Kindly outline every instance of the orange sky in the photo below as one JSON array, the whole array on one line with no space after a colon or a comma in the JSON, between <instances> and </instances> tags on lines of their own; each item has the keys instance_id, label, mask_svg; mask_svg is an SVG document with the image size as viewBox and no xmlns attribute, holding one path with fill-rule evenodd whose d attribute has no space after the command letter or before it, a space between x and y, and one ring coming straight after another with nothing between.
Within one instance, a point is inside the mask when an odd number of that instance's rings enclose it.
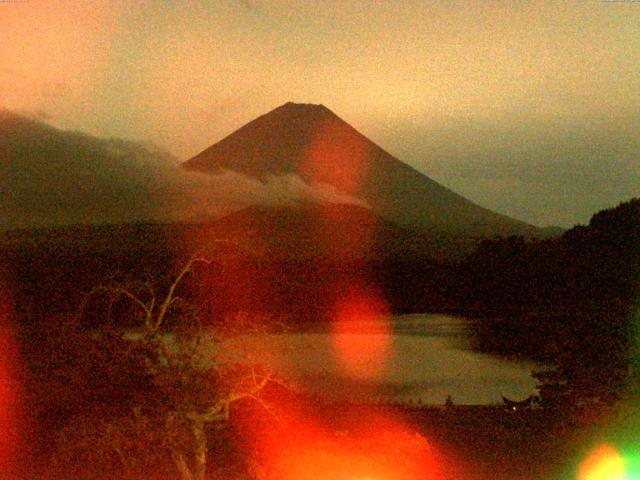
<instances>
[{"instance_id":1,"label":"orange sky","mask_svg":"<svg viewBox=\"0 0 640 480\"><path fill-rule=\"evenodd\" d=\"M637 120L640 116L640 3L628 1L435 2L313 1L219 1L213 2L32 0L24 2L0 2L0 106L42 117L54 125L106 136L117 136L155 141L185 160L258 115L288 101L322 103L386 149L442 183L484 205L538 224L584 221L588 211L640 192L624 181L615 193L616 178L630 179L629 172L598 163L597 157L583 158L589 178L573 191L562 192L560 185L543 188L544 178L509 174L522 163L544 165L543 177L570 179L576 171L568 157L577 149L587 151L591 137L583 133L594 128L603 152L621 149L634 159L632 178L640 180L640 148L634 139L628 153L628 137L638 138ZM558 144L537 159L527 153L556 134ZM598 184L597 171L613 171L604 186ZM505 177L504 181L485 180L489 170ZM463 173L472 157L480 170ZM582 199L580 192L591 186L596 196ZM514 201L527 196L535 201Z\"/></svg>"}]
</instances>

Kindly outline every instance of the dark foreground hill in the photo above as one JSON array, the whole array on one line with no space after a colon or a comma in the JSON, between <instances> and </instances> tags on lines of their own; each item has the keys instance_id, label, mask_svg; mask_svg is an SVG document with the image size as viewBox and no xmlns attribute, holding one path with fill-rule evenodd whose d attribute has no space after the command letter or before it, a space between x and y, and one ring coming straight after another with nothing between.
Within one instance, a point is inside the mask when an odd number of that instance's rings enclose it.
<instances>
[{"instance_id":1,"label":"dark foreground hill","mask_svg":"<svg viewBox=\"0 0 640 480\"><path fill-rule=\"evenodd\" d=\"M153 147L123 140L97 138L82 133L59 130L43 123L0 109L0 229L4 229L86 223L111 223L154 219L167 201L157 194L164 190L169 197L173 193L165 188L168 166L177 163L170 155Z\"/></svg>"},{"instance_id":2,"label":"dark foreground hill","mask_svg":"<svg viewBox=\"0 0 640 480\"><path fill-rule=\"evenodd\" d=\"M112 282L138 284L148 281L161 284L196 251L214 260L209 273L198 280L205 307L213 320L240 311L284 316L300 321L322 318L337 295L350 285L366 283L382 290L393 311L421 311L441 307L443 267L441 261L429 255L438 248L437 241L384 221L364 208L351 205L306 204L295 207L250 207L211 223L189 224L169 224L147 223L93 226L78 226L8 231L0 234L0 277L10 289L16 312L21 317L38 316L77 309L85 294L97 285Z\"/></svg>"},{"instance_id":3,"label":"dark foreground hill","mask_svg":"<svg viewBox=\"0 0 640 480\"><path fill-rule=\"evenodd\" d=\"M296 175L308 184L329 185L367 205L377 214L399 225L456 235L477 236L509 235L544 236L544 231L528 224L488 210L477 205L439 184L391 155L365 137L323 105L287 103L252 121L183 164L184 168L216 174L231 171L266 181L273 177Z\"/></svg>"},{"instance_id":4,"label":"dark foreground hill","mask_svg":"<svg viewBox=\"0 0 640 480\"><path fill-rule=\"evenodd\" d=\"M237 244L244 245L249 252L273 259L332 261L356 261L371 262L386 259L426 259L448 255L454 248L450 245L441 248L438 238L393 224L364 207L351 204L338 204L314 202L307 202L288 206L254 206L236 212L214 222L208 226L209 233Z\"/></svg>"}]
</instances>

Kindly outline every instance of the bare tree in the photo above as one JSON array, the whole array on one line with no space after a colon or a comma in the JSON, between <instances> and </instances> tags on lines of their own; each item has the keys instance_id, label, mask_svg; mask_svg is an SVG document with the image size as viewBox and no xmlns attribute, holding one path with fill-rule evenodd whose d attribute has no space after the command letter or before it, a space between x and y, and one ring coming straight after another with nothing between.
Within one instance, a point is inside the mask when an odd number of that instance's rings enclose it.
<instances>
[{"instance_id":1,"label":"bare tree","mask_svg":"<svg viewBox=\"0 0 640 480\"><path fill-rule=\"evenodd\" d=\"M87 295L73 322L67 322L61 335L73 346L52 345L53 362L49 357L44 377L56 384L73 390L72 396L82 397L83 415L70 407L69 420L58 432L54 466L64 469L73 461L84 457L83 478L99 478L105 473L100 465L115 465L122 478L139 478L155 468L183 480L205 479L209 463L208 432L228 425L231 405L241 400L251 400L271 413L271 408L261 395L267 385L276 380L269 369L232 360L222 361L203 347L212 334L203 329L198 310L185 296L185 278L194 274L197 265L206 267L211 261L204 256L194 256L185 263L161 296L153 284L128 285L121 283L98 286ZM87 310L95 310L96 303L112 315L118 308L139 314L141 328L130 330L119 329L110 324L82 332L78 326ZM160 465L168 455L173 466ZM48 395L57 388L49 386ZM99 471L90 473L92 466Z\"/></svg>"}]
</instances>

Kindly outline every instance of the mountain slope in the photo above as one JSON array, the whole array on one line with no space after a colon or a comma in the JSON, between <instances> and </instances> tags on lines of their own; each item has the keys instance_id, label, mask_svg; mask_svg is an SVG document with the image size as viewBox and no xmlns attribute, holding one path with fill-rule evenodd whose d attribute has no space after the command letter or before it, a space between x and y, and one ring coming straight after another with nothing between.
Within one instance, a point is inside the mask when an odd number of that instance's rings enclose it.
<instances>
[{"instance_id":1,"label":"mountain slope","mask_svg":"<svg viewBox=\"0 0 640 480\"><path fill-rule=\"evenodd\" d=\"M254 206L233 213L206 226L209 234L215 238L229 239L237 244L245 246L247 250L270 258L305 259L319 259L331 261L377 261L386 258L424 259L439 253L432 239L386 221L366 208L357 205L314 202L306 202L295 205L283 206Z\"/></svg>"},{"instance_id":2,"label":"mountain slope","mask_svg":"<svg viewBox=\"0 0 640 480\"><path fill-rule=\"evenodd\" d=\"M118 140L104 140L79 133L62 131L36 121L5 111L0 111L0 228L14 228L72 223L106 223L148 218L153 218L157 206L152 192L158 180L152 161L159 158L168 161L168 155L155 152L135 143Z\"/></svg>"},{"instance_id":3,"label":"mountain slope","mask_svg":"<svg viewBox=\"0 0 640 480\"><path fill-rule=\"evenodd\" d=\"M98 138L83 133L60 130L41 122L0 109L0 229L28 228L76 224L107 224L146 221L168 221L198 218L215 213L215 206L221 203L215 195L221 186L208 176L185 171L173 156L153 146L127 140Z\"/></svg>"},{"instance_id":4,"label":"mountain slope","mask_svg":"<svg viewBox=\"0 0 640 480\"><path fill-rule=\"evenodd\" d=\"M327 184L368 204L374 212L395 223L424 230L466 235L543 235L540 229L480 207L427 177L394 157L366 138L324 106L288 103L254 120L183 164L188 169L217 174L229 170L265 181L272 177L295 174L309 184Z\"/></svg>"}]
</instances>

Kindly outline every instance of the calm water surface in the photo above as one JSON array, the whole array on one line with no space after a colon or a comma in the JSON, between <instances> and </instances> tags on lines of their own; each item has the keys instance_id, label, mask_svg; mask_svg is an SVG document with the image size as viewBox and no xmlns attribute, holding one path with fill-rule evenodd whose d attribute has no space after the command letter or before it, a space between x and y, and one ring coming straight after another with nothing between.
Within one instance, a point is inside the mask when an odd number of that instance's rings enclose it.
<instances>
[{"instance_id":1,"label":"calm water surface","mask_svg":"<svg viewBox=\"0 0 640 480\"><path fill-rule=\"evenodd\" d=\"M428 314L394 316L387 331L388 349L381 367L374 375L363 377L347 372L337 357L335 344L342 340L346 342L355 341L359 345L380 344L380 335L385 335L385 329L377 325L363 325L341 332L345 337L341 339L331 334L329 325L315 325L298 332L255 336L249 335L226 341L214 349L245 356L250 360L269 366L296 387L330 399L362 401L405 402L442 405L449 394L456 404L480 404L501 403L501 395L521 400L535 391L535 382L530 373L537 366L531 362L516 362L470 351L468 343L468 320L457 317Z\"/></svg>"}]
</instances>

